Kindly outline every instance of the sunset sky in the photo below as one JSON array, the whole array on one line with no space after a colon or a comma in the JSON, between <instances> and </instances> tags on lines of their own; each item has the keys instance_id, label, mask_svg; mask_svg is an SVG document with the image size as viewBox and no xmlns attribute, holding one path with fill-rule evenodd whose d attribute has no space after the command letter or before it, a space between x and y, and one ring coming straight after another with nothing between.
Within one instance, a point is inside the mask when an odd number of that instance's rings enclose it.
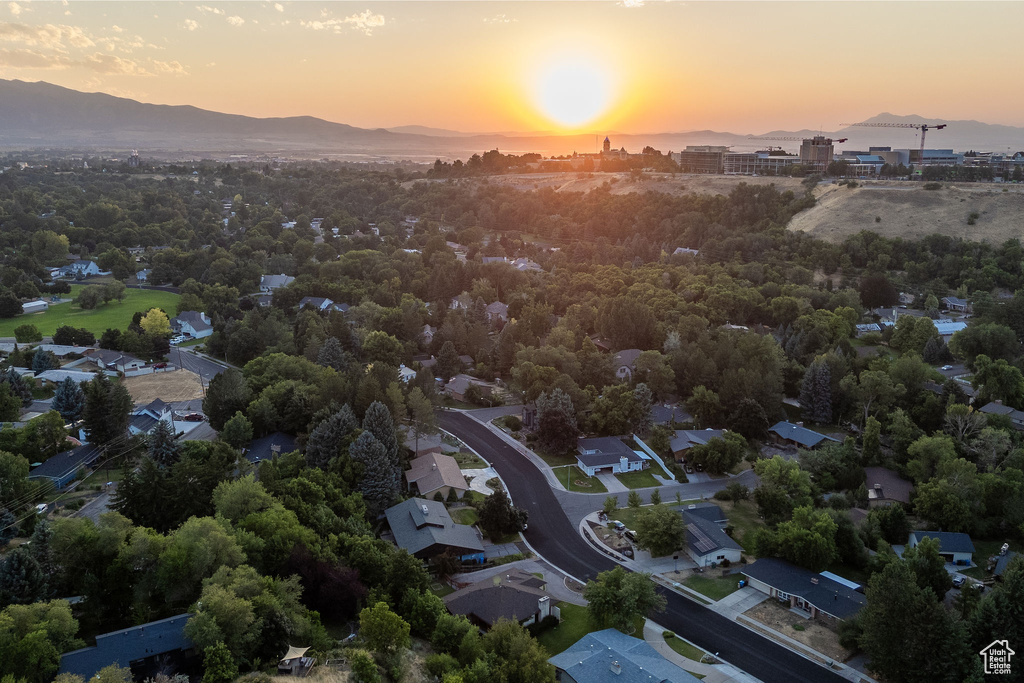
<instances>
[{"instance_id":1,"label":"sunset sky","mask_svg":"<svg viewBox=\"0 0 1024 683\"><path fill-rule=\"evenodd\" d=\"M0 1L0 78L45 81L80 90L99 91L154 103L189 104L212 110L258 116L310 115L366 128L416 124L465 131L614 131L644 133L713 129L757 133L777 129L832 129L883 112L1024 126L1024 92L1016 75L1019 50L1014 32L1024 21L1024 3L888 2L424 2L351 3L345 2L10 2Z\"/></svg>"}]
</instances>

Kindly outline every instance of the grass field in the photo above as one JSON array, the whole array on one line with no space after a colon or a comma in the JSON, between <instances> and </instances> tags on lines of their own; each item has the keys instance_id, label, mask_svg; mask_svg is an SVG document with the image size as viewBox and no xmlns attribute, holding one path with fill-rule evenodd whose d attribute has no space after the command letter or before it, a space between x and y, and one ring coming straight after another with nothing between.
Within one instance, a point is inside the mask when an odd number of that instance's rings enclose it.
<instances>
[{"instance_id":1,"label":"grass field","mask_svg":"<svg viewBox=\"0 0 1024 683\"><path fill-rule=\"evenodd\" d=\"M733 536L737 542L741 544L748 555L752 552L749 541L747 541L748 535L755 530L765 525L758 515L757 508L753 501L748 500L737 503L726 501L716 501L727 515L730 524L734 529Z\"/></svg>"},{"instance_id":2,"label":"grass field","mask_svg":"<svg viewBox=\"0 0 1024 683\"><path fill-rule=\"evenodd\" d=\"M699 662L706 652L683 640L673 635L671 636L665 636L665 641L675 652L688 659Z\"/></svg>"},{"instance_id":3,"label":"grass field","mask_svg":"<svg viewBox=\"0 0 1024 683\"><path fill-rule=\"evenodd\" d=\"M471 526L478 521L478 515L476 510L471 507L466 507L464 508L455 509L450 511L450 515L457 524L461 524Z\"/></svg>"},{"instance_id":4,"label":"grass field","mask_svg":"<svg viewBox=\"0 0 1024 683\"><path fill-rule=\"evenodd\" d=\"M561 614L561 620L558 625L542 633L538 637L539 642L552 656L562 652L588 633L602 629L591 622L586 607L564 602L557 604ZM645 620L642 616L634 621L634 631L631 635L642 638L643 625Z\"/></svg>"},{"instance_id":5,"label":"grass field","mask_svg":"<svg viewBox=\"0 0 1024 683\"><path fill-rule=\"evenodd\" d=\"M113 301L99 306L91 310L82 310L77 304L70 302L52 305L47 311L0 320L0 337L13 337L15 328L25 324L34 324L44 336L51 336L60 325L65 324L89 330L98 337L108 328L123 330L128 327L135 312L148 310L155 307L164 309L171 318L176 314L176 308L179 295L161 291L129 289L125 298L122 302ZM70 297L76 297L84 285L73 285Z\"/></svg>"},{"instance_id":6,"label":"grass field","mask_svg":"<svg viewBox=\"0 0 1024 683\"><path fill-rule=\"evenodd\" d=\"M467 451L460 451L451 455L453 456L461 469L484 469L488 466L484 461L475 454Z\"/></svg>"},{"instance_id":7,"label":"grass field","mask_svg":"<svg viewBox=\"0 0 1024 683\"><path fill-rule=\"evenodd\" d=\"M710 598L717 601L738 590L739 576L717 577L712 578L707 576L693 575L683 581L685 585Z\"/></svg>"},{"instance_id":8,"label":"grass field","mask_svg":"<svg viewBox=\"0 0 1024 683\"><path fill-rule=\"evenodd\" d=\"M644 470L614 475L622 484L631 489L657 487L661 485L659 481L653 475L650 470Z\"/></svg>"},{"instance_id":9,"label":"grass field","mask_svg":"<svg viewBox=\"0 0 1024 683\"><path fill-rule=\"evenodd\" d=\"M576 466L570 466L559 469L553 471L554 475L561 483L566 484L568 477L568 490L576 492L593 493L606 493L607 489L599 479L595 477L589 477Z\"/></svg>"},{"instance_id":10,"label":"grass field","mask_svg":"<svg viewBox=\"0 0 1024 683\"><path fill-rule=\"evenodd\" d=\"M999 554L999 551L1004 541L1002 540L995 540L991 541L974 539L973 542L975 546L974 561L978 566L960 571L960 573L975 579L982 580L989 577L987 570L988 558ZM1017 541L1007 539L1010 546L1010 551L1020 552L1024 551L1024 545Z\"/></svg>"}]
</instances>

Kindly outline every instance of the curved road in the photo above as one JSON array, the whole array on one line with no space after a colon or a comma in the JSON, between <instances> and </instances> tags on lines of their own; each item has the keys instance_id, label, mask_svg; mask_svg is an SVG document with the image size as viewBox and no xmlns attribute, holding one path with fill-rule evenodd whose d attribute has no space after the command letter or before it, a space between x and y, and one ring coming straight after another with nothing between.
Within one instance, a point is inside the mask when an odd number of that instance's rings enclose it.
<instances>
[{"instance_id":1,"label":"curved road","mask_svg":"<svg viewBox=\"0 0 1024 683\"><path fill-rule=\"evenodd\" d=\"M600 572L620 566L587 543L565 515L545 477L532 463L470 416L461 413L447 411L440 414L440 426L461 439L494 467L502 478L516 506L528 510L529 526L525 536L532 547L550 563L582 581L594 578ZM840 682L846 679L710 610L671 591L663 591L667 604L666 610L657 616L658 623L766 683L801 683Z\"/></svg>"}]
</instances>

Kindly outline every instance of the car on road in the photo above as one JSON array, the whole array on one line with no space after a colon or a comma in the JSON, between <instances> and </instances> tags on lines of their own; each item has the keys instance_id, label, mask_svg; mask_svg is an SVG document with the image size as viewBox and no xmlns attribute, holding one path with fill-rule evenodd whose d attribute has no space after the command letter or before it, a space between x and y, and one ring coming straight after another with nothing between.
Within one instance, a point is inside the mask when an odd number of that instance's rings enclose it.
<instances>
[{"instance_id":1,"label":"car on road","mask_svg":"<svg viewBox=\"0 0 1024 683\"><path fill-rule=\"evenodd\" d=\"M952 580L953 587L959 588L963 586L966 580L965 576L959 575L955 575Z\"/></svg>"},{"instance_id":2,"label":"car on road","mask_svg":"<svg viewBox=\"0 0 1024 683\"><path fill-rule=\"evenodd\" d=\"M173 337L169 340L171 345L176 345L181 343L185 341L185 337L181 335L177 336Z\"/></svg>"},{"instance_id":3,"label":"car on road","mask_svg":"<svg viewBox=\"0 0 1024 683\"><path fill-rule=\"evenodd\" d=\"M941 367L941 370L946 371L950 370L954 367L951 365L945 365Z\"/></svg>"},{"instance_id":4,"label":"car on road","mask_svg":"<svg viewBox=\"0 0 1024 683\"><path fill-rule=\"evenodd\" d=\"M177 416L180 421L191 422L201 422L205 420L205 418L202 414L193 412Z\"/></svg>"}]
</instances>

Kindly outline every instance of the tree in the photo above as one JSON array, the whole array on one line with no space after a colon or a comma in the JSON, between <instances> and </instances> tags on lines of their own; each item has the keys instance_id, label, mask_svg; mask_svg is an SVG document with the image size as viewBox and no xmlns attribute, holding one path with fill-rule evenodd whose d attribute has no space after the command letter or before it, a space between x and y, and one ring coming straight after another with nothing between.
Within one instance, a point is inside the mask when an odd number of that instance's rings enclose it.
<instances>
[{"instance_id":1,"label":"tree","mask_svg":"<svg viewBox=\"0 0 1024 683\"><path fill-rule=\"evenodd\" d=\"M398 493L398 487L394 475L394 470L389 464L385 448L370 431L363 431L350 446L349 453L352 460L363 464L364 469L359 484L359 489L367 503L368 512L375 517L391 505Z\"/></svg>"},{"instance_id":2,"label":"tree","mask_svg":"<svg viewBox=\"0 0 1024 683\"><path fill-rule=\"evenodd\" d=\"M904 385L895 383L890 375L880 370L866 370L861 373L857 382L853 381L852 375L844 379L841 385L843 389L858 400L863 408L863 420L866 421L867 417L874 411L884 410L905 393Z\"/></svg>"},{"instance_id":3,"label":"tree","mask_svg":"<svg viewBox=\"0 0 1024 683\"><path fill-rule=\"evenodd\" d=\"M306 448L306 463L311 467L326 469L332 459L339 455L343 440L359 425L350 407L346 404L339 410L321 422L310 432Z\"/></svg>"},{"instance_id":4,"label":"tree","mask_svg":"<svg viewBox=\"0 0 1024 683\"><path fill-rule=\"evenodd\" d=\"M603 510L606 515L610 515L616 510L618 509L618 501L616 497L612 495L606 496L603 506Z\"/></svg>"},{"instance_id":5,"label":"tree","mask_svg":"<svg viewBox=\"0 0 1024 683\"><path fill-rule=\"evenodd\" d=\"M21 414L22 402L17 396L13 395L11 385L5 382L0 382L0 421L7 422L13 422L18 420Z\"/></svg>"},{"instance_id":6,"label":"tree","mask_svg":"<svg viewBox=\"0 0 1024 683\"><path fill-rule=\"evenodd\" d=\"M978 400L980 404L995 400L1000 400L1013 407L1024 407L1024 376L1020 369L1010 364L1004 359L991 360L987 355L981 354L975 358L974 364L976 371L972 381L973 386L980 389Z\"/></svg>"},{"instance_id":7,"label":"tree","mask_svg":"<svg viewBox=\"0 0 1024 683\"><path fill-rule=\"evenodd\" d=\"M930 589L937 599L941 601L952 585L951 577L945 568L945 559L939 554L940 547L939 540L932 538L922 538L915 547L905 549L903 559L915 574L917 585L923 589Z\"/></svg>"},{"instance_id":8,"label":"tree","mask_svg":"<svg viewBox=\"0 0 1024 683\"><path fill-rule=\"evenodd\" d=\"M743 436L733 432L726 431L722 437L714 437L705 444L696 446L692 448L688 457L690 462L695 465L699 464L711 474L720 474L729 471L741 462L747 449L747 443Z\"/></svg>"},{"instance_id":9,"label":"tree","mask_svg":"<svg viewBox=\"0 0 1024 683\"><path fill-rule=\"evenodd\" d=\"M656 557L667 555L680 548L685 540L686 526L680 513L672 508L660 505L655 505L652 507L642 508L635 517L635 530L637 546L650 551L651 555Z\"/></svg>"},{"instance_id":10,"label":"tree","mask_svg":"<svg viewBox=\"0 0 1024 683\"><path fill-rule=\"evenodd\" d=\"M21 546L7 554L0 563L0 605L19 604L30 604L44 597L47 591L47 577L36 560L25 546ZM0 523L5 523L4 517L0 515Z\"/></svg>"},{"instance_id":11,"label":"tree","mask_svg":"<svg viewBox=\"0 0 1024 683\"><path fill-rule=\"evenodd\" d=\"M127 292L125 284L119 281L114 281L109 283L108 283L102 287L102 299L104 303L114 300L122 301L126 296Z\"/></svg>"},{"instance_id":12,"label":"tree","mask_svg":"<svg viewBox=\"0 0 1024 683\"><path fill-rule=\"evenodd\" d=\"M633 632L633 621L640 617L647 617L651 612L663 610L666 600L657 593L650 574L634 572L627 572L621 567L616 567L612 570L599 573L596 580L588 581L584 591L584 597L588 602L587 610L593 622L601 627L612 627L627 633Z\"/></svg>"},{"instance_id":13,"label":"tree","mask_svg":"<svg viewBox=\"0 0 1024 683\"><path fill-rule=\"evenodd\" d=\"M437 361L435 365L435 369L439 377L447 381L457 374L462 371L462 363L455 345L450 341L445 341L438 354Z\"/></svg>"},{"instance_id":14,"label":"tree","mask_svg":"<svg viewBox=\"0 0 1024 683\"><path fill-rule=\"evenodd\" d=\"M95 343L96 340L94 334L88 330L65 325L60 325L54 333L52 338L54 344L74 346L89 346Z\"/></svg>"},{"instance_id":15,"label":"tree","mask_svg":"<svg viewBox=\"0 0 1024 683\"><path fill-rule=\"evenodd\" d=\"M646 384L649 388L654 398L661 400L673 392L675 388L675 376L667 358L657 351L644 351L637 358L634 364L633 376L634 382Z\"/></svg>"},{"instance_id":16,"label":"tree","mask_svg":"<svg viewBox=\"0 0 1024 683\"><path fill-rule=\"evenodd\" d=\"M881 428L881 424L874 416L869 416L866 421L862 439L863 455L865 461L869 463L877 463L881 456L880 434Z\"/></svg>"},{"instance_id":17,"label":"tree","mask_svg":"<svg viewBox=\"0 0 1024 683\"><path fill-rule=\"evenodd\" d=\"M0 508L0 549L4 548L18 535L18 528L17 519L12 512L4 508Z\"/></svg>"},{"instance_id":18,"label":"tree","mask_svg":"<svg viewBox=\"0 0 1024 683\"><path fill-rule=\"evenodd\" d=\"M377 602L376 604L361 611L359 616L360 628L360 636L372 650L383 656L387 656L408 645L410 641L410 625L398 615L392 612L386 602Z\"/></svg>"},{"instance_id":19,"label":"tree","mask_svg":"<svg viewBox=\"0 0 1024 683\"><path fill-rule=\"evenodd\" d=\"M232 447L240 450L250 444L253 438L253 428L251 423L240 410L232 418L227 421L220 433L221 438Z\"/></svg>"},{"instance_id":20,"label":"tree","mask_svg":"<svg viewBox=\"0 0 1024 683\"><path fill-rule=\"evenodd\" d=\"M630 490L630 491L627 497L627 504L629 508L635 509L639 509L642 504L642 499L638 491L634 490Z\"/></svg>"},{"instance_id":21,"label":"tree","mask_svg":"<svg viewBox=\"0 0 1024 683\"><path fill-rule=\"evenodd\" d=\"M252 398L252 392L245 378L240 371L230 368L212 378L207 388L207 392L202 405L203 411L207 416L212 427L217 430L222 430L226 422L238 412L246 410Z\"/></svg>"},{"instance_id":22,"label":"tree","mask_svg":"<svg viewBox=\"0 0 1024 683\"><path fill-rule=\"evenodd\" d=\"M802 380L799 400L803 416L805 420L822 424L828 424L832 422L831 374L829 365L825 362L824 357L818 357L807 369Z\"/></svg>"},{"instance_id":23,"label":"tree","mask_svg":"<svg viewBox=\"0 0 1024 683\"><path fill-rule=\"evenodd\" d=\"M82 310L93 310L102 302L104 290L102 286L92 285L82 289L75 301Z\"/></svg>"},{"instance_id":24,"label":"tree","mask_svg":"<svg viewBox=\"0 0 1024 683\"><path fill-rule=\"evenodd\" d=\"M973 651L978 651L996 639L1005 637L1012 643L1020 643L1024 637L1024 621L1021 617L1021 607L1024 603L1024 558L1019 555L1008 564L1004 571L1001 582L982 600L971 617L969 624ZM967 592L966 586L961 592Z\"/></svg>"},{"instance_id":25,"label":"tree","mask_svg":"<svg viewBox=\"0 0 1024 683\"><path fill-rule=\"evenodd\" d=\"M41 230L32 234L31 243L32 255L40 262L46 264L62 261L68 253L70 244L67 236L59 234L51 230Z\"/></svg>"},{"instance_id":26,"label":"tree","mask_svg":"<svg viewBox=\"0 0 1024 683\"><path fill-rule=\"evenodd\" d=\"M317 359L317 364L323 367L327 367L332 368L338 371L344 371L350 366L352 359L350 355L343 348L339 340L332 336L327 338L318 350Z\"/></svg>"},{"instance_id":27,"label":"tree","mask_svg":"<svg viewBox=\"0 0 1024 683\"><path fill-rule=\"evenodd\" d=\"M753 541L757 556L778 556L815 571L822 571L839 557L836 542L837 524L827 512L806 506L794 509L792 520L780 523L774 531L767 529L759 529L755 534Z\"/></svg>"},{"instance_id":28,"label":"tree","mask_svg":"<svg viewBox=\"0 0 1024 683\"><path fill-rule=\"evenodd\" d=\"M82 416L90 443L102 446L123 437L127 431L130 412L134 402L124 385L119 382L112 382L106 375L98 374L93 380L84 384L85 404Z\"/></svg>"},{"instance_id":29,"label":"tree","mask_svg":"<svg viewBox=\"0 0 1024 683\"><path fill-rule=\"evenodd\" d=\"M34 324L24 324L15 328L14 333L16 342L21 343L38 342L42 340L42 335Z\"/></svg>"},{"instance_id":30,"label":"tree","mask_svg":"<svg viewBox=\"0 0 1024 683\"><path fill-rule=\"evenodd\" d=\"M26 379L12 367L8 367L0 373L0 382L8 385L10 390L11 395L20 399L22 407L27 407L32 404L33 398L32 391Z\"/></svg>"},{"instance_id":31,"label":"tree","mask_svg":"<svg viewBox=\"0 0 1024 683\"><path fill-rule=\"evenodd\" d=\"M646 436L650 430L653 399L651 391L645 383L638 383L633 391L634 407L630 427L634 434Z\"/></svg>"},{"instance_id":32,"label":"tree","mask_svg":"<svg viewBox=\"0 0 1024 683\"><path fill-rule=\"evenodd\" d=\"M203 683L230 683L238 677L238 667L229 649L222 641L205 649L203 663L204 667Z\"/></svg>"},{"instance_id":33,"label":"tree","mask_svg":"<svg viewBox=\"0 0 1024 683\"><path fill-rule=\"evenodd\" d=\"M479 523L482 530L494 541L506 535L521 531L528 520L528 513L524 510L513 507L509 498L504 490L499 490L486 498L478 509Z\"/></svg>"},{"instance_id":34,"label":"tree","mask_svg":"<svg viewBox=\"0 0 1024 683\"><path fill-rule=\"evenodd\" d=\"M480 641L490 668L487 680L500 681L511 683L555 683L555 667L548 662L549 653L522 625L507 619L499 619ZM442 683L447 683L447 676Z\"/></svg>"},{"instance_id":35,"label":"tree","mask_svg":"<svg viewBox=\"0 0 1024 683\"><path fill-rule=\"evenodd\" d=\"M80 385L71 378L67 376L57 387L50 407L57 411L66 422L73 422L77 420L84 408L85 397Z\"/></svg>"},{"instance_id":36,"label":"tree","mask_svg":"<svg viewBox=\"0 0 1024 683\"><path fill-rule=\"evenodd\" d=\"M60 368L60 363L56 356L52 351L46 350L40 348L33 354L31 366L33 372L37 374L53 369Z\"/></svg>"},{"instance_id":37,"label":"tree","mask_svg":"<svg viewBox=\"0 0 1024 683\"><path fill-rule=\"evenodd\" d=\"M751 398L743 398L728 422L737 433L750 440L761 439L766 436L770 424L763 407L755 400Z\"/></svg>"},{"instance_id":38,"label":"tree","mask_svg":"<svg viewBox=\"0 0 1024 683\"><path fill-rule=\"evenodd\" d=\"M719 423L722 415L722 406L718 394L701 385L693 389L693 395L686 402L687 410L693 415L695 423L702 428L709 428Z\"/></svg>"},{"instance_id":39,"label":"tree","mask_svg":"<svg viewBox=\"0 0 1024 683\"><path fill-rule=\"evenodd\" d=\"M30 469L29 461L25 457L0 450L0 507L8 508L13 507L31 491L33 484L27 479Z\"/></svg>"},{"instance_id":40,"label":"tree","mask_svg":"<svg viewBox=\"0 0 1024 683\"><path fill-rule=\"evenodd\" d=\"M163 420L159 420L147 437L148 454L150 458L162 468L169 468L178 461L181 451L181 445L169 422Z\"/></svg>"},{"instance_id":41,"label":"tree","mask_svg":"<svg viewBox=\"0 0 1024 683\"><path fill-rule=\"evenodd\" d=\"M152 308L144 315L140 321L140 325L147 334L154 337L166 337L171 335L172 331L167 314L159 308Z\"/></svg>"},{"instance_id":42,"label":"tree","mask_svg":"<svg viewBox=\"0 0 1024 683\"><path fill-rule=\"evenodd\" d=\"M420 387L416 386L411 389L406 399L415 440L422 434L432 434L437 432L437 422L433 404Z\"/></svg>"},{"instance_id":43,"label":"tree","mask_svg":"<svg viewBox=\"0 0 1024 683\"><path fill-rule=\"evenodd\" d=\"M54 600L49 602L39 602L27 605L11 605L0 611L0 675L12 674L16 679L24 678L31 683L43 683L52 679L59 669L60 653L82 646L75 638L79 624L72 616L70 606L65 600Z\"/></svg>"},{"instance_id":44,"label":"tree","mask_svg":"<svg viewBox=\"0 0 1024 683\"><path fill-rule=\"evenodd\" d=\"M576 448L578 432L575 410L571 398L563 390L555 388L551 391L540 395L537 400L538 437L543 445L560 455Z\"/></svg>"},{"instance_id":45,"label":"tree","mask_svg":"<svg viewBox=\"0 0 1024 683\"><path fill-rule=\"evenodd\" d=\"M19 297L10 290L6 290L0 293L0 318L12 318L23 313L22 303Z\"/></svg>"}]
</instances>

